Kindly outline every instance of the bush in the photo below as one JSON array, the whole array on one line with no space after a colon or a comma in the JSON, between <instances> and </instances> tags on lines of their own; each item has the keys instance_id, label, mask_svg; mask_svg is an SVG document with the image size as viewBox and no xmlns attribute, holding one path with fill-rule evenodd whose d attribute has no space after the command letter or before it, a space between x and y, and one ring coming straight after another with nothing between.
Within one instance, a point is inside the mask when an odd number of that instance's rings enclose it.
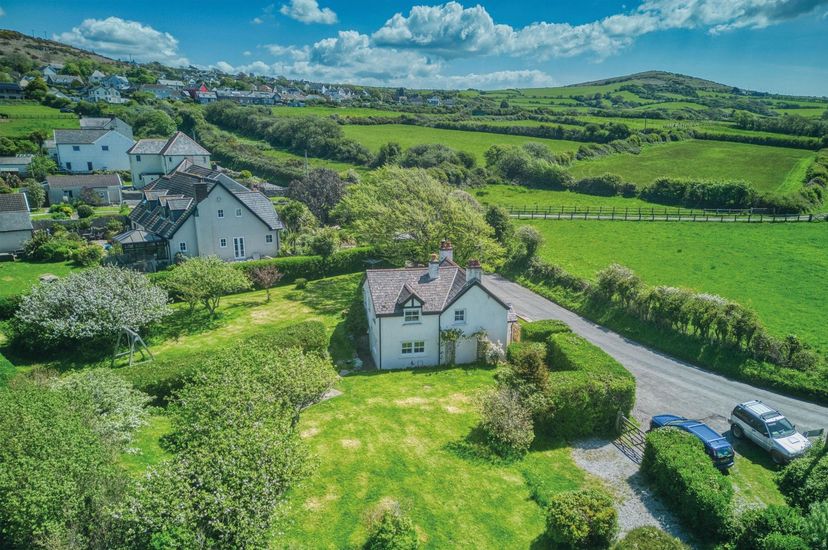
<instances>
[{"instance_id":1,"label":"bush","mask_svg":"<svg viewBox=\"0 0 828 550\"><path fill-rule=\"evenodd\" d=\"M546 343L549 337L554 334L561 333L572 332L568 325L562 321L556 320L543 320L541 321L535 321L521 325L521 341L530 342Z\"/></svg>"},{"instance_id":2,"label":"bush","mask_svg":"<svg viewBox=\"0 0 828 550\"><path fill-rule=\"evenodd\" d=\"M507 360L512 366L513 371L520 379L541 389L546 387L549 375L548 369L545 362L546 352L545 346L539 342L517 342L509 345L507 349Z\"/></svg>"},{"instance_id":3,"label":"bush","mask_svg":"<svg viewBox=\"0 0 828 550\"><path fill-rule=\"evenodd\" d=\"M613 550L688 550L689 547L676 538L656 527L650 526L638 527L628 532L623 539L613 546Z\"/></svg>"},{"instance_id":4,"label":"bush","mask_svg":"<svg viewBox=\"0 0 828 550\"><path fill-rule=\"evenodd\" d=\"M0 353L0 389L6 386L16 373L16 370L13 364L9 361Z\"/></svg>"},{"instance_id":5,"label":"bush","mask_svg":"<svg viewBox=\"0 0 828 550\"><path fill-rule=\"evenodd\" d=\"M823 444L814 445L807 455L790 463L781 471L777 475L776 482L787 503L803 511L807 511L814 503L828 500L828 448Z\"/></svg>"},{"instance_id":6,"label":"bush","mask_svg":"<svg viewBox=\"0 0 828 550\"><path fill-rule=\"evenodd\" d=\"M71 260L80 266L89 267L99 264L103 256L103 251L102 247L96 244L88 244L74 250L71 255Z\"/></svg>"},{"instance_id":7,"label":"bush","mask_svg":"<svg viewBox=\"0 0 828 550\"><path fill-rule=\"evenodd\" d=\"M551 541L562 547L575 549L588 548L608 548L618 532L617 512L614 507L612 498L604 492L594 489L589 490L560 492L550 498L547 513L547 535Z\"/></svg>"},{"instance_id":8,"label":"bush","mask_svg":"<svg viewBox=\"0 0 828 550\"><path fill-rule=\"evenodd\" d=\"M760 545L752 548L759 548L762 550L811 550L812 548L804 539L799 536L773 532L760 541Z\"/></svg>"},{"instance_id":9,"label":"bush","mask_svg":"<svg viewBox=\"0 0 828 550\"><path fill-rule=\"evenodd\" d=\"M534 438L531 414L522 402L520 394L509 388L502 388L492 391L484 396L481 402L481 427L486 436L489 445L496 453L504 457L518 457L524 455L528 450Z\"/></svg>"},{"instance_id":10,"label":"bush","mask_svg":"<svg viewBox=\"0 0 828 550\"><path fill-rule=\"evenodd\" d=\"M271 259L256 260L232 264L233 266L246 272L262 265L275 265L283 276L280 281L282 284L295 282L299 278L310 280L364 271L366 264L366 260L374 258L376 255L372 248L366 247L359 247L335 252L325 260L320 256L290 256Z\"/></svg>"},{"instance_id":11,"label":"bush","mask_svg":"<svg viewBox=\"0 0 828 550\"><path fill-rule=\"evenodd\" d=\"M771 534L788 535L798 535L802 533L804 526L804 521L801 515L794 509L788 506L771 505L762 509L752 509L745 512L739 517L735 542L735 547L739 550L748 550L764 547L763 540Z\"/></svg>"},{"instance_id":12,"label":"bush","mask_svg":"<svg viewBox=\"0 0 828 550\"><path fill-rule=\"evenodd\" d=\"M173 268L171 274L163 280L163 285L172 294L189 304L191 312L199 302L208 310L211 316L215 316L218 307L222 296L250 289L251 283L247 276L227 263L215 256L189 258Z\"/></svg>"},{"instance_id":13,"label":"bush","mask_svg":"<svg viewBox=\"0 0 828 550\"><path fill-rule=\"evenodd\" d=\"M732 501L734 492L730 479L722 475L715 467L705 452L702 443L691 434L672 428L663 428L648 433L641 469L647 479L676 515L699 537L706 540L722 540L729 537L732 526Z\"/></svg>"},{"instance_id":14,"label":"bush","mask_svg":"<svg viewBox=\"0 0 828 550\"><path fill-rule=\"evenodd\" d=\"M824 550L828 549L828 500L812 504L809 513L805 519L802 536L815 549L820 550Z\"/></svg>"},{"instance_id":15,"label":"bush","mask_svg":"<svg viewBox=\"0 0 828 550\"><path fill-rule=\"evenodd\" d=\"M576 192L585 194L601 196L611 196L620 195L628 197L632 197L636 195L636 185L624 182L620 176L613 174L605 174L581 179L569 187Z\"/></svg>"},{"instance_id":16,"label":"bush","mask_svg":"<svg viewBox=\"0 0 828 550\"><path fill-rule=\"evenodd\" d=\"M43 230L37 230L33 232L32 238L24 244L24 253L27 259L35 261L53 262L70 260L75 250L85 245L85 241L78 235L61 230L56 230L51 234Z\"/></svg>"},{"instance_id":17,"label":"bush","mask_svg":"<svg viewBox=\"0 0 828 550\"><path fill-rule=\"evenodd\" d=\"M22 295L18 294L13 294L15 295L0 296L0 321L11 319L14 315L19 307L22 300Z\"/></svg>"},{"instance_id":18,"label":"bush","mask_svg":"<svg viewBox=\"0 0 828 550\"><path fill-rule=\"evenodd\" d=\"M91 217L94 213L94 209L90 206L86 204L82 204L77 206L76 210L79 218L83 219Z\"/></svg>"},{"instance_id":19,"label":"bush","mask_svg":"<svg viewBox=\"0 0 828 550\"><path fill-rule=\"evenodd\" d=\"M295 280L295 288L301 290L305 289L307 286L308 281L304 278L299 278Z\"/></svg>"},{"instance_id":20,"label":"bush","mask_svg":"<svg viewBox=\"0 0 828 550\"><path fill-rule=\"evenodd\" d=\"M398 503L394 502L383 506L370 522L368 538L363 546L364 550L415 550L420 547L418 537L411 520L401 509Z\"/></svg>"}]
</instances>

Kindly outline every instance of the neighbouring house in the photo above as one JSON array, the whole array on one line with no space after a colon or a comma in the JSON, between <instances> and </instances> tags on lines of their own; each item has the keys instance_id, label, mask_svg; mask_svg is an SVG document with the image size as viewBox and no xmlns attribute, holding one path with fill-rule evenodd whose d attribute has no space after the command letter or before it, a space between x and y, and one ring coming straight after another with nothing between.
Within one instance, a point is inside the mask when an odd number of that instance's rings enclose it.
<instances>
[{"instance_id":1,"label":"neighbouring house","mask_svg":"<svg viewBox=\"0 0 828 550\"><path fill-rule=\"evenodd\" d=\"M24 97L23 89L20 84L14 83L0 83L0 99L23 99Z\"/></svg>"},{"instance_id":2,"label":"neighbouring house","mask_svg":"<svg viewBox=\"0 0 828 550\"><path fill-rule=\"evenodd\" d=\"M442 101L440 97L436 96L431 96L427 101L428 105L434 107L438 107L441 105Z\"/></svg>"},{"instance_id":3,"label":"neighbouring house","mask_svg":"<svg viewBox=\"0 0 828 550\"><path fill-rule=\"evenodd\" d=\"M28 175L30 165L34 156L30 154L21 154L14 156L10 156L0 157L0 174L12 173L22 177Z\"/></svg>"},{"instance_id":4,"label":"neighbouring house","mask_svg":"<svg viewBox=\"0 0 828 550\"><path fill-rule=\"evenodd\" d=\"M186 159L173 172L155 180L143 189L143 198L129 216L133 228L113 238L123 246L123 253L131 262L172 262L177 254L188 256L217 256L226 261L233 261L278 256L280 244L279 232L283 225L271 201L260 192L252 191L221 172L200 166Z\"/></svg>"},{"instance_id":5,"label":"neighbouring house","mask_svg":"<svg viewBox=\"0 0 828 550\"><path fill-rule=\"evenodd\" d=\"M114 205L120 205L122 201L122 182L118 174L78 174L74 175L51 175L47 176L45 187L47 197L49 204L59 204L63 202L71 202L75 200L81 200L86 203L97 206Z\"/></svg>"},{"instance_id":6,"label":"neighbouring house","mask_svg":"<svg viewBox=\"0 0 828 550\"><path fill-rule=\"evenodd\" d=\"M61 70L63 70L64 66L63 64L51 63L53 64L48 64L41 67L38 70L45 79L50 76L54 76L58 75Z\"/></svg>"},{"instance_id":7,"label":"neighbouring house","mask_svg":"<svg viewBox=\"0 0 828 550\"><path fill-rule=\"evenodd\" d=\"M140 188L166 174L173 172L184 160L188 160L193 164L206 168L211 168L210 157L211 153L185 134L177 131L170 139L142 139L137 142L127 151L132 177L133 187Z\"/></svg>"},{"instance_id":8,"label":"neighbouring house","mask_svg":"<svg viewBox=\"0 0 828 550\"><path fill-rule=\"evenodd\" d=\"M102 101L113 104L119 104L124 103L128 100L122 97L118 89L116 88L103 85L99 85L89 89L86 93L86 97L89 101L94 102Z\"/></svg>"},{"instance_id":9,"label":"neighbouring house","mask_svg":"<svg viewBox=\"0 0 828 550\"><path fill-rule=\"evenodd\" d=\"M60 168L68 172L78 173L109 170L127 170L131 167L127 151L134 145L135 141L115 130L107 129L55 129L54 134L55 150L58 164Z\"/></svg>"},{"instance_id":10,"label":"neighbouring house","mask_svg":"<svg viewBox=\"0 0 828 550\"><path fill-rule=\"evenodd\" d=\"M205 93L210 91L204 82L201 82L197 84L194 83L184 89L184 90L193 100L197 100L196 93Z\"/></svg>"},{"instance_id":11,"label":"neighbouring house","mask_svg":"<svg viewBox=\"0 0 828 550\"><path fill-rule=\"evenodd\" d=\"M114 130L131 139L134 137L132 127L118 117L83 117L79 119L80 128L85 129L103 129Z\"/></svg>"},{"instance_id":12,"label":"neighbouring house","mask_svg":"<svg viewBox=\"0 0 828 550\"><path fill-rule=\"evenodd\" d=\"M157 99L168 99L174 97L178 97L179 93L178 89L169 86L158 84L145 84L140 86L139 91L152 94Z\"/></svg>"},{"instance_id":13,"label":"neighbouring house","mask_svg":"<svg viewBox=\"0 0 828 550\"><path fill-rule=\"evenodd\" d=\"M117 90L121 91L129 89L130 85L129 81L126 77L119 75L111 75L100 80L100 84L107 87L113 88Z\"/></svg>"},{"instance_id":14,"label":"neighbouring house","mask_svg":"<svg viewBox=\"0 0 828 550\"><path fill-rule=\"evenodd\" d=\"M193 95L195 101L200 104L208 104L217 101L217 96L216 92L208 91L196 91Z\"/></svg>"},{"instance_id":15,"label":"neighbouring house","mask_svg":"<svg viewBox=\"0 0 828 550\"><path fill-rule=\"evenodd\" d=\"M395 269L368 269L363 292L368 325L369 345L374 363L378 369L395 369L469 363L480 360L484 347L481 343L484 337L505 347L511 342L512 327L517 319L510 306L492 292L484 283L479 262L472 260L465 269L454 262L451 242L445 241L441 244L439 256L434 253L427 266Z\"/></svg>"},{"instance_id":16,"label":"neighbouring house","mask_svg":"<svg viewBox=\"0 0 828 550\"><path fill-rule=\"evenodd\" d=\"M185 88L185 84L183 81L179 80L162 79L158 79L157 84L158 85L167 87L172 88L179 91Z\"/></svg>"},{"instance_id":17,"label":"neighbouring house","mask_svg":"<svg viewBox=\"0 0 828 550\"><path fill-rule=\"evenodd\" d=\"M46 80L48 84L60 86L70 86L74 84L74 83L83 84L83 80L80 76L72 75L68 75L57 74L46 76Z\"/></svg>"},{"instance_id":18,"label":"neighbouring house","mask_svg":"<svg viewBox=\"0 0 828 550\"><path fill-rule=\"evenodd\" d=\"M105 77L106 79L106 74L98 70L95 70L89 77L88 79L90 83L97 84L101 82Z\"/></svg>"},{"instance_id":19,"label":"neighbouring house","mask_svg":"<svg viewBox=\"0 0 828 550\"><path fill-rule=\"evenodd\" d=\"M24 193L13 193L9 194L0 194L0 253L12 253L22 250L25 242L31 239L33 230L27 198Z\"/></svg>"}]
</instances>

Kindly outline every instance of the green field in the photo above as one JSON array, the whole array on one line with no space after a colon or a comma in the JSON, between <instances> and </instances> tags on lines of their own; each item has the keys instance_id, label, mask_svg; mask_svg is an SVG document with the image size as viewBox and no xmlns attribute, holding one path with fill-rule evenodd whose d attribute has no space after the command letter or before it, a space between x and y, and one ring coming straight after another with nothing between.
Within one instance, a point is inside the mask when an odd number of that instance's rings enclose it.
<instances>
[{"instance_id":1,"label":"green field","mask_svg":"<svg viewBox=\"0 0 828 550\"><path fill-rule=\"evenodd\" d=\"M40 275L51 274L58 276L64 276L76 268L72 262L36 263L18 261L14 262L0 262L0 296L18 294L29 290L32 285L38 282Z\"/></svg>"},{"instance_id":2,"label":"green field","mask_svg":"<svg viewBox=\"0 0 828 550\"><path fill-rule=\"evenodd\" d=\"M476 189L469 191L482 203L509 207L530 209L535 208L543 209L549 207L584 207L596 208L600 207L625 209L650 208L663 208L663 205L655 205L636 198L627 198L619 196L607 197L590 195L568 191L548 190L528 188L523 186L502 184L504 185L488 185L481 189Z\"/></svg>"},{"instance_id":3,"label":"green field","mask_svg":"<svg viewBox=\"0 0 828 550\"><path fill-rule=\"evenodd\" d=\"M342 127L346 136L355 139L373 151L377 151L384 143L397 142L405 148L420 144L440 144L475 155L479 163L484 163L484 152L494 144L509 145L518 145L528 142L543 143L556 152L575 151L581 144L573 141L545 139L479 132L437 129L426 127L407 125L351 125Z\"/></svg>"},{"instance_id":4,"label":"green field","mask_svg":"<svg viewBox=\"0 0 828 550\"><path fill-rule=\"evenodd\" d=\"M582 221L528 221L545 236L542 257L580 276L593 277L595 272L616 261L634 270L648 283L687 287L724 296L755 309L770 331L779 336L795 333L824 352L828 351L828 331L822 321L824 305L828 299L828 286L824 282L824 274L828 268L828 255L825 251L828 240L828 224L742 224Z\"/></svg>"},{"instance_id":5,"label":"green field","mask_svg":"<svg viewBox=\"0 0 828 550\"><path fill-rule=\"evenodd\" d=\"M639 186L647 185L660 176L717 180L745 180L761 191L789 191L801 185L805 170L815 156L812 151L737 143L693 140L646 146L639 155L618 154L590 160L577 161L570 170L577 179L611 172Z\"/></svg>"},{"instance_id":6,"label":"green field","mask_svg":"<svg viewBox=\"0 0 828 550\"><path fill-rule=\"evenodd\" d=\"M270 109L275 115L284 116L322 116L361 117L365 118L370 117L397 117L407 113L399 111L353 107L338 107L316 106L299 107L279 106L275 106Z\"/></svg>"},{"instance_id":7,"label":"green field","mask_svg":"<svg viewBox=\"0 0 828 550\"><path fill-rule=\"evenodd\" d=\"M545 528L544 512L531 498L533 486L544 495L580 487L586 482L586 474L575 465L566 446L541 438L525 459L511 463L489 460L473 430L479 419L473 399L482 391L495 386L493 369L454 368L361 374L345 377L338 386L343 395L311 407L303 415L299 429L313 452L320 458L317 474L289 497L290 511L279 547L316 548L357 548L366 537L365 519L383 501L396 500L409 512L425 548L529 548Z\"/></svg>"},{"instance_id":8,"label":"green field","mask_svg":"<svg viewBox=\"0 0 828 550\"><path fill-rule=\"evenodd\" d=\"M72 114L62 113L57 109L37 104L23 103L18 104L4 103L0 105L0 137L16 137L25 136L34 131L43 129L51 138L51 131L56 128L79 128L78 118Z\"/></svg>"}]
</instances>

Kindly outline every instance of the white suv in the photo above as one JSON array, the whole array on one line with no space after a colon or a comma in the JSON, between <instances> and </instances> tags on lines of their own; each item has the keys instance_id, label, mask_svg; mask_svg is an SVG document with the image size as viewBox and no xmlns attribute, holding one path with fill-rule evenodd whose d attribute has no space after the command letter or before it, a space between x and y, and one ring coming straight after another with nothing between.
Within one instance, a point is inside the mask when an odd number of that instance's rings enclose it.
<instances>
[{"instance_id":1,"label":"white suv","mask_svg":"<svg viewBox=\"0 0 828 550\"><path fill-rule=\"evenodd\" d=\"M773 460L778 464L786 463L805 454L811 446L811 442L803 435L797 431L794 425L778 411L757 400L753 400L737 405L732 412L730 420L732 435L737 439L748 438L770 453Z\"/></svg>"}]
</instances>

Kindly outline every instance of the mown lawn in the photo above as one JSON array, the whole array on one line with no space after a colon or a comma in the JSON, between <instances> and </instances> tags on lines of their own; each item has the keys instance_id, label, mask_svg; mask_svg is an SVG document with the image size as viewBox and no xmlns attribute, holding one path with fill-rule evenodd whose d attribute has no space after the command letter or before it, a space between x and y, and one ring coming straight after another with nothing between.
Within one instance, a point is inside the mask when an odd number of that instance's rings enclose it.
<instances>
[{"instance_id":1,"label":"mown lawn","mask_svg":"<svg viewBox=\"0 0 828 550\"><path fill-rule=\"evenodd\" d=\"M63 276L78 268L71 262L38 262L17 261L13 262L0 262L0 296L4 296L16 294L29 290L32 285L37 283L40 276L46 274L51 274L59 276Z\"/></svg>"},{"instance_id":2,"label":"mown lawn","mask_svg":"<svg viewBox=\"0 0 828 550\"><path fill-rule=\"evenodd\" d=\"M650 185L656 178L664 176L685 178L719 180L740 180L748 182L761 191L787 191L798 188L801 184L805 169L815 156L815 152L796 149L737 143L709 141L683 141L671 143L646 146L639 155L617 154L595 159L576 162L570 170L577 179L611 172L639 186Z\"/></svg>"},{"instance_id":3,"label":"mown lawn","mask_svg":"<svg viewBox=\"0 0 828 550\"><path fill-rule=\"evenodd\" d=\"M390 142L397 142L405 148L420 144L442 144L455 149L474 154L480 164L485 164L484 152L494 144L507 145L520 145L527 142L536 142L545 144L557 152L577 150L581 144L573 141L544 139L480 132L437 129L418 126L389 124L391 125L347 125L342 127L346 136L356 140L375 152L384 144Z\"/></svg>"},{"instance_id":4,"label":"mown lawn","mask_svg":"<svg viewBox=\"0 0 828 550\"><path fill-rule=\"evenodd\" d=\"M57 109L37 104L22 103L18 104L2 103L0 107L0 137L12 137L25 136L36 130L45 130L51 138L51 130L58 128L79 128L78 118L74 115L61 112Z\"/></svg>"},{"instance_id":5,"label":"mown lawn","mask_svg":"<svg viewBox=\"0 0 828 550\"><path fill-rule=\"evenodd\" d=\"M648 283L687 287L718 294L754 308L770 331L780 337L793 332L824 352L828 350L828 331L822 321L824 305L828 299L828 288L823 279L828 266L828 224L741 224L585 221L536 221L521 222L535 226L546 237L541 253L544 259L580 276L593 277L595 272L614 262L620 263L634 270Z\"/></svg>"},{"instance_id":6,"label":"mown lawn","mask_svg":"<svg viewBox=\"0 0 828 550\"><path fill-rule=\"evenodd\" d=\"M571 459L568 448L547 440L539 441L527 457L513 464L490 459L484 450L474 429L479 419L474 401L479 393L494 386L494 370L478 368L454 368L450 369L371 373L345 377L337 386L344 394L314 406L304 412L300 425L301 433L320 463L312 479L289 495L289 509L280 534L273 537L275 547L328 548L358 547L365 540L365 517L383 501L396 499L410 514L425 548L528 548L544 532L544 513L532 499L533 487L541 496L580 487L588 481Z\"/></svg>"}]
</instances>

